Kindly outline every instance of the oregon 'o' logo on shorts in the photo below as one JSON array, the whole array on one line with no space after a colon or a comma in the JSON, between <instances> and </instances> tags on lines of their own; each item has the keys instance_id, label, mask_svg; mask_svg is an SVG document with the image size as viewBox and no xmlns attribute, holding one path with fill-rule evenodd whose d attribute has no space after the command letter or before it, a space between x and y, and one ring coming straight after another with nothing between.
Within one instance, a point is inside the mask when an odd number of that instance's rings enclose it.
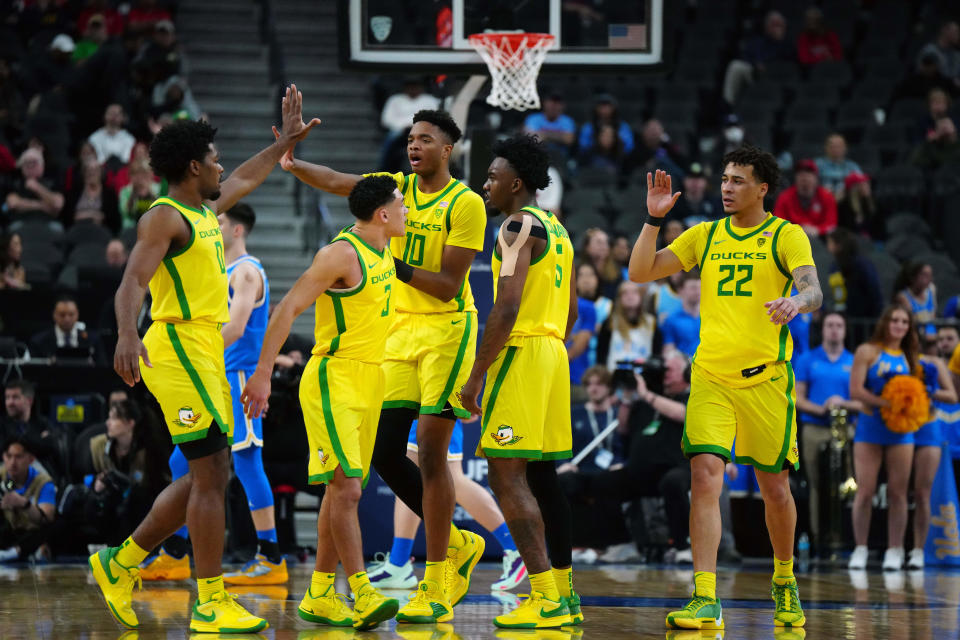
<instances>
[{"instance_id":1,"label":"oregon 'o' logo on shorts","mask_svg":"<svg viewBox=\"0 0 960 640\"><path fill-rule=\"evenodd\" d=\"M177 419L173 420L173 423L179 426L190 428L195 426L202 416L202 412L196 412L189 406L179 408Z\"/></svg>"},{"instance_id":2,"label":"oregon 'o' logo on shorts","mask_svg":"<svg viewBox=\"0 0 960 640\"><path fill-rule=\"evenodd\" d=\"M318 448L318 456L321 466L325 466L329 458L329 455L324 453L323 448Z\"/></svg>"},{"instance_id":3,"label":"oregon 'o' logo on shorts","mask_svg":"<svg viewBox=\"0 0 960 640\"><path fill-rule=\"evenodd\" d=\"M505 446L514 444L518 442L522 439L522 436L514 435L513 428L506 425L501 425L496 432L490 436L501 446Z\"/></svg>"}]
</instances>

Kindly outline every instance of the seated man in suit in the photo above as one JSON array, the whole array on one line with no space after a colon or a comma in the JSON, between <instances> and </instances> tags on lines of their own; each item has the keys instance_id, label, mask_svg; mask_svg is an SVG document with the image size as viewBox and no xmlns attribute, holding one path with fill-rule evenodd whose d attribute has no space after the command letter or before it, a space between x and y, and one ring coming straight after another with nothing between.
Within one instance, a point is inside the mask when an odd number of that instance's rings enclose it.
<instances>
[{"instance_id":1,"label":"seated man in suit","mask_svg":"<svg viewBox=\"0 0 960 640\"><path fill-rule=\"evenodd\" d=\"M97 337L95 332L87 330L85 323L79 321L79 310L75 299L67 294L57 297L53 312L54 326L36 334L31 338L29 346L32 357L56 357L58 349L73 349L84 350L94 361L98 361Z\"/></svg>"}]
</instances>

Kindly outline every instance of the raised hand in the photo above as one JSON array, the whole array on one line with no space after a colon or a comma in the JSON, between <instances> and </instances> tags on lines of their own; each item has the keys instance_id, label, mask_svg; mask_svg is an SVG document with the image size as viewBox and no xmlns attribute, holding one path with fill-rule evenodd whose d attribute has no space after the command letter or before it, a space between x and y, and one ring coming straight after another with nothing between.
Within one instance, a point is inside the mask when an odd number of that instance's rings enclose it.
<instances>
[{"instance_id":1,"label":"raised hand","mask_svg":"<svg viewBox=\"0 0 960 640\"><path fill-rule=\"evenodd\" d=\"M294 157L293 152L295 145L291 145L280 158L279 163L281 167L284 171L290 171L294 165ZM276 126L271 126L276 139L279 140L281 135Z\"/></svg>"},{"instance_id":2,"label":"raised hand","mask_svg":"<svg viewBox=\"0 0 960 640\"><path fill-rule=\"evenodd\" d=\"M672 189L672 181L671 176L664 171L657 169L654 175L647 173L647 209L649 214L654 217L660 218L665 216L673 207L680 196L682 192L676 192L671 195Z\"/></svg>"},{"instance_id":3,"label":"raised hand","mask_svg":"<svg viewBox=\"0 0 960 640\"><path fill-rule=\"evenodd\" d=\"M296 85L292 84L286 90L282 103L282 121L280 135L280 139L286 146L291 147L306 137L314 126L318 125L321 121L315 117L308 124L304 123L302 117L302 93L297 90Z\"/></svg>"}]
</instances>

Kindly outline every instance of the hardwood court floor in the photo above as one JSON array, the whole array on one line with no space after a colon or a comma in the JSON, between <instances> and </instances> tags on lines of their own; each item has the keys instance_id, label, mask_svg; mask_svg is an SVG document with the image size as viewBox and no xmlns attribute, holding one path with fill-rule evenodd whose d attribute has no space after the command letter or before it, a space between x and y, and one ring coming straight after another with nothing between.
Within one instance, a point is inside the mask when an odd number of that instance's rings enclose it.
<instances>
[{"instance_id":1,"label":"hardwood court floor","mask_svg":"<svg viewBox=\"0 0 960 640\"><path fill-rule=\"evenodd\" d=\"M560 640L638 638L697 640L704 638L797 640L841 639L876 640L885 638L919 640L959 637L960 572L929 570L920 574L865 572L854 575L840 570L816 572L800 576L800 587L807 617L806 630L775 630L772 621L772 602L769 597L770 572L765 569L722 570L717 587L724 601L725 632L670 632L664 628L664 613L685 603L691 587L692 571L646 566L575 567L575 584L583 599L586 623L576 630L525 632L495 630L491 618L514 605L510 597L493 598L488 587L499 575L498 566L481 564L477 569L471 595L457 608L453 624L433 626L387 624L369 632L325 628L301 621L296 614L297 605L309 581L311 567L303 565L293 568L289 586L233 589L244 605L269 620L270 628L258 635L221 637L314 640L401 638L408 640L464 640L494 638L539 638ZM22 638L111 640L188 639L188 618L195 587L192 582L147 583L135 596L134 606L141 620L141 630L125 634L109 614L84 565L52 565L33 568L0 568L0 639ZM405 592L396 595L405 603ZM220 637L196 634L195 638Z\"/></svg>"}]
</instances>

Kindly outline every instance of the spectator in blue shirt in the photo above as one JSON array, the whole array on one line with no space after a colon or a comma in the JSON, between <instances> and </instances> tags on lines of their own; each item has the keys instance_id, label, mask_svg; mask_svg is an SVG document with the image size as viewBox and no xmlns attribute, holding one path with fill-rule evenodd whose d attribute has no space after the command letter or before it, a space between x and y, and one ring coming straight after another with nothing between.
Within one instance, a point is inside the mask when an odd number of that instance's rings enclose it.
<instances>
[{"instance_id":1,"label":"spectator in blue shirt","mask_svg":"<svg viewBox=\"0 0 960 640\"><path fill-rule=\"evenodd\" d=\"M960 404L953 404L936 402L937 415L941 425L943 438L948 442L953 463L955 480L960 489ZM937 335L937 349L940 357L950 362L960 340L960 334L957 324L953 322L939 327ZM960 378L951 371L955 388L960 388Z\"/></svg>"},{"instance_id":2,"label":"spectator in blue shirt","mask_svg":"<svg viewBox=\"0 0 960 640\"><path fill-rule=\"evenodd\" d=\"M698 270L694 268L689 272L685 272L678 289L678 295L683 308L668 316L661 327L665 352L675 348L692 359L700 340L700 313L701 283Z\"/></svg>"},{"instance_id":3,"label":"spectator in blue shirt","mask_svg":"<svg viewBox=\"0 0 960 640\"><path fill-rule=\"evenodd\" d=\"M591 364L590 343L596 332L597 322L597 315L593 301L578 296L578 317L569 335L569 339L566 344L569 360L571 384L580 384L583 374Z\"/></svg>"},{"instance_id":4,"label":"spectator in blue shirt","mask_svg":"<svg viewBox=\"0 0 960 640\"><path fill-rule=\"evenodd\" d=\"M602 94L598 96L594 107L592 121L584 124L580 130L578 141L579 153L588 153L596 144L600 128L604 126L611 126L616 133L621 145L621 149L624 154L628 154L632 152L635 145L633 132L629 124L622 120L619 115L618 108L615 98L609 94Z\"/></svg>"},{"instance_id":5,"label":"spectator in blue shirt","mask_svg":"<svg viewBox=\"0 0 960 640\"><path fill-rule=\"evenodd\" d=\"M848 175L864 173L857 163L847 158L847 144L843 135L839 133L832 133L826 139L824 146L825 156L817 158L815 162L818 170L821 186L831 192L837 201L843 200L845 192L845 181Z\"/></svg>"},{"instance_id":6,"label":"spectator in blue shirt","mask_svg":"<svg viewBox=\"0 0 960 640\"><path fill-rule=\"evenodd\" d=\"M559 151L569 156L576 134L576 125L573 119L563 113L565 106L563 97L557 93L550 93L543 102L543 111L529 115L524 122L524 128L527 133L537 134L550 150Z\"/></svg>"},{"instance_id":7,"label":"spectator in blue shirt","mask_svg":"<svg viewBox=\"0 0 960 640\"><path fill-rule=\"evenodd\" d=\"M26 559L45 542L55 515L56 491L51 477L32 466L35 460L34 454L30 449L30 440L21 436L14 436L5 442L3 450L3 464L0 468L0 480L6 489L0 499L3 518L0 524L0 562Z\"/></svg>"},{"instance_id":8,"label":"spectator in blue shirt","mask_svg":"<svg viewBox=\"0 0 960 640\"><path fill-rule=\"evenodd\" d=\"M853 354L844 347L846 324L845 318L839 313L831 312L824 317L822 327L823 343L796 360L795 369L797 398L796 405L800 412L801 432L800 452L802 468L806 470L810 496L810 516L811 528L815 541L819 541L819 488L818 458L820 445L830 441L830 414L833 409L845 409L852 413L860 410L860 402L850 400L849 389L850 374L853 363Z\"/></svg>"}]
</instances>

